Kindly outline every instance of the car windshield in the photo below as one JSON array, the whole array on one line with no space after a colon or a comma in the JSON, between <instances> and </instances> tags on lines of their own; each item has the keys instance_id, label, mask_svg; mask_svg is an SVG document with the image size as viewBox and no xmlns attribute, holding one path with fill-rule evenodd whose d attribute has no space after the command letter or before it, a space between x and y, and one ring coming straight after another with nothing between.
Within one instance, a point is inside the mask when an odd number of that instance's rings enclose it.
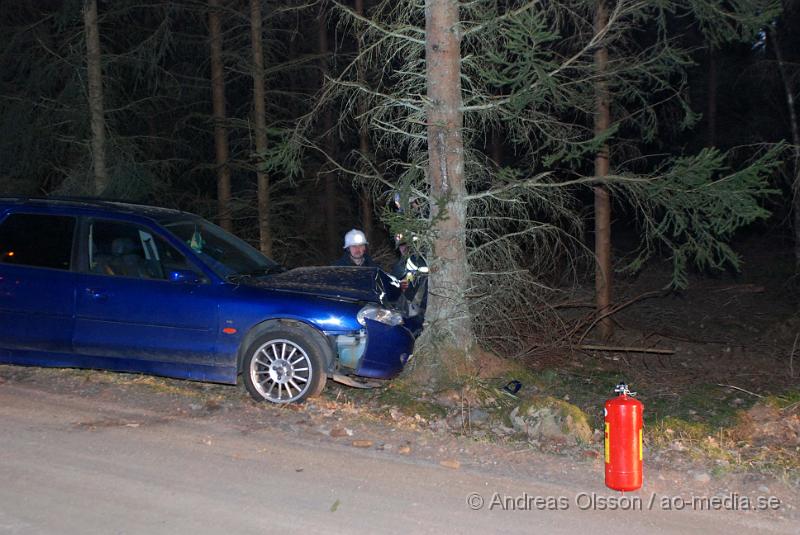
<instances>
[{"instance_id":1,"label":"car windshield","mask_svg":"<svg viewBox=\"0 0 800 535\"><path fill-rule=\"evenodd\" d=\"M265 256L248 244L219 227L201 219L193 219L165 223L164 227L190 247L206 265L221 277L229 280L237 277L256 276L279 272L284 270L280 265Z\"/></svg>"}]
</instances>

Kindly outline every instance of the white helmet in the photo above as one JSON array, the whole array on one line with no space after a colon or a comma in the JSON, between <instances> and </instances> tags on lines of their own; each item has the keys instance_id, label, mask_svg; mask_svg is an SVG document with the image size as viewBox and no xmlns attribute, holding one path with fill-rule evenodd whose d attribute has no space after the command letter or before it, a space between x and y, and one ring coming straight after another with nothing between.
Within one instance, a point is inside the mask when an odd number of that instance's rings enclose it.
<instances>
[{"instance_id":1,"label":"white helmet","mask_svg":"<svg viewBox=\"0 0 800 535\"><path fill-rule=\"evenodd\" d=\"M344 245L343 249L346 249L351 246L358 245L368 245L368 243L365 234L361 231L356 229L352 229L345 234L344 241Z\"/></svg>"}]
</instances>

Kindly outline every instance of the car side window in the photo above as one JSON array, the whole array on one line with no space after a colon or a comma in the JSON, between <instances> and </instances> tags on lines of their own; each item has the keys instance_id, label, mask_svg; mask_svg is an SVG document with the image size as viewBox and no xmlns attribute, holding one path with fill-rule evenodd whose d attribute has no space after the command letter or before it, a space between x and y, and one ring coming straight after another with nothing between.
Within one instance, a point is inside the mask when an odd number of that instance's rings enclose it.
<instances>
[{"instance_id":1,"label":"car side window","mask_svg":"<svg viewBox=\"0 0 800 535\"><path fill-rule=\"evenodd\" d=\"M71 265L73 238L76 222L74 217L43 214L14 213L8 216L0 224L0 263L69 270Z\"/></svg>"},{"instance_id":2,"label":"car side window","mask_svg":"<svg viewBox=\"0 0 800 535\"><path fill-rule=\"evenodd\" d=\"M184 255L160 237L144 227L130 223L107 220L94 220L89 223L88 242L88 265L90 271L101 274L146 279L164 280L169 279L171 273L177 270L190 271L198 275L198 280L203 278L196 268L190 264Z\"/></svg>"}]
</instances>

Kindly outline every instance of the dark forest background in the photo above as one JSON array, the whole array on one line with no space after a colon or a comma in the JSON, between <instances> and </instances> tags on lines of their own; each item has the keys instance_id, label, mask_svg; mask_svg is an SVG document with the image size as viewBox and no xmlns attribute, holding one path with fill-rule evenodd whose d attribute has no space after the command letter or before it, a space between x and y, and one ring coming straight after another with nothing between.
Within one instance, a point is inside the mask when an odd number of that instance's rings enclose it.
<instances>
[{"instance_id":1,"label":"dark forest background","mask_svg":"<svg viewBox=\"0 0 800 535\"><path fill-rule=\"evenodd\" d=\"M209 43L209 2L157 2L99 1L98 10L109 184L102 195L194 211L220 223L217 196L218 166L216 162ZM0 143L0 193L8 195L93 195L91 136L82 1L3 1L0 5L0 77L0 123L3 133ZM334 70L354 44L336 31L336 22L324 4L263 3L263 13L267 134L278 136L309 112L326 73ZM342 235L352 227L362 228L359 193L348 181L325 166L322 158L309 152L295 176L271 175L269 216L274 235L273 257L289 265L329 262L340 255ZM226 115L221 123L227 131L230 156L225 165L230 171L232 231L258 246L256 156L254 125L250 8L247 2L224 2L216 11L221 21ZM345 154L358 144L358 132L328 133L333 156ZM318 124L315 135L321 138L332 128L335 110L326 110L328 124ZM376 246L388 244L387 233L376 227Z\"/></svg>"},{"instance_id":2,"label":"dark forest background","mask_svg":"<svg viewBox=\"0 0 800 535\"><path fill-rule=\"evenodd\" d=\"M188 0L160 2L118 0L98 3L109 185L103 195L191 210L218 221L217 189L209 43L209 3ZM0 193L19 195L91 195L92 155L82 0L36 1L3 0L0 5ZM650 143L660 152L672 154L693 153L706 146L728 148L793 139L787 97L797 96L800 13L789 1L774 25L779 35L785 70L779 69L774 42L767 28L748 42L727 43L719 48L709 46L691 26L677 36L690 51L693 64L687 69L690 110L702 117L695 128L661 135ZM312 109L325 79L348 62L357 46L354 36L340 27L337 12L326 2L304 3L290 2L262 2L267 128L272 141ZM339 254L341 237L351 227L363 228L365 220L378 220L389 200L378 193L375 204L362 203L360 188L346 175L331 168L318 152L308 151L294 177L271 174L269 218L274 235L273 256L288 264L328 262ZM226 115L224 122L230 147L231 211L234 232L257 245L258 241L250 8L243 0L224 2L218 10L222 31ZM329 106L315 123L313 135L330 147L330 155L340 161L360 144L357 128L334 128L340 111ZM768 206L774 214L769 226L790 235L792 164L788 161L774 182L784 195L768 197ZM495 132L485 151L500 159L515 157L504 152L503 132ZM369 232L378 252L389 243L387 230L378 221Z\"/></svg>"}]
</instances>

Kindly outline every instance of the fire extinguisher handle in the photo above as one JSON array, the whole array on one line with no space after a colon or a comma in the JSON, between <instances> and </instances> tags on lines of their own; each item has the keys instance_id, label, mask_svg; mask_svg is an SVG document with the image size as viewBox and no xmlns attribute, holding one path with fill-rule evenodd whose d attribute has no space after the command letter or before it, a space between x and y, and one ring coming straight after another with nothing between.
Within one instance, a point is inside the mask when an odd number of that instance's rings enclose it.
<instances>
[{"instance_id":1,"label":"fire extinguisher handle","mask_svg":"<svg viewBox=\"0 0 800 535\"><path fill-rule=\"evenodd\" d=\"M620 394L632 397L636 396L637 392L630 391L627 384L623 382L621 382L615 386L614 392Z\"/></svg>"}]
</instances>

